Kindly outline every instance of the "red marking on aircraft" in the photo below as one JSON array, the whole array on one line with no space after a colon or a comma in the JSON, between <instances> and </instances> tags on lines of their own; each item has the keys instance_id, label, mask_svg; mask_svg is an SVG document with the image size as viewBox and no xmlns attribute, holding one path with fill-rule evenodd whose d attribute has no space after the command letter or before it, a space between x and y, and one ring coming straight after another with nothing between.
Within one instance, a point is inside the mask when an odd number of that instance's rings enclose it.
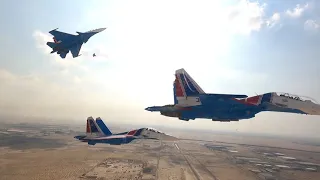
<instances>
[{"instance_id":1,"label":"red marking on aircraft","mask_svg":"<svg viewBox=\"0 0 320 180\"><path fill-rule=\"evenodd\" d=\"M179 97L183 97L184 96L183 93L182 88L178 80L177 74L176 76L175 83L174 81L176 88L175 86L176 90L176 96Z\"/></svg>"},{"instance_id":2,"label":"red marking on aircraft","mask_svg":"<svg viewBox=\"0 0 320 180\"><path fill-rule=\"evenodd\" d=\"M87 119L87 125L86 132L88 133L92 132L91 131L89 124L89 121Z\"/></svg>"},{"instance_id":3,"label":"red marking on aircraft","mask_svg":"<svg viewBox=\"0 0 320 180\"><path fill-rule=\"evenodd\" d=\"M130 131L127 135L134 135L135 134L137 130L132 130L134 131Z\"/></svg>"},{"instance_id":4,"label":"red marking on aircraft","mask_svg":"<svg viewBox=\"0 0 320 180\"><path fill-rule=\"evenodd\" d=\"M258 96L256 96L250 97L245 99L247 103L251 104L258 105L261 97L259 94Z\"/></svg>"},{"instance_id":5,"label":"red marking on aircraft","mask_svg":"<svg viewBox=\"0 0 320 180\"><path fill-rule=\"evenodd\" d=\"M257 106L258 105L261 98L261 96L259 95L257 96L255 96L243 99L236 99L234 98L232 99L241 103L249 105L253 105Z\"/></svg>"}]
</instances>

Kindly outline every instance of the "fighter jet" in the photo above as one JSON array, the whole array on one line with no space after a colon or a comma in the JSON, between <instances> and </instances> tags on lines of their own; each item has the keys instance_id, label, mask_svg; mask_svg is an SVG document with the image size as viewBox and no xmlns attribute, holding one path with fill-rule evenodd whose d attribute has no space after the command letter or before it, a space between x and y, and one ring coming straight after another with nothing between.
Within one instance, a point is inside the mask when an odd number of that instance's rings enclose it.
<instances>
[{"instance_id":1,"label":"fighter jet","mask_svg":"<svg viewBox=\"0 0 320 180\"><path fill-rule=\"evenodd\" d=\"M197 118L211 119L213 121L227 122L253 118L258 113L264 111L289 112L294 113L307 114L320 115L320 105L310 101L305 100L294 100L294 98L289 100L284 96L278 96L277 93L268 93L247 98L249 97L247 95L227 94L206 94L203 90L184 69L176 70L173 91L174 89L174 104L172 105L146 107L145 110L153 112L154 111L159 111L162 115L170 117L177 117L181 120L188 121L191 119L193 120Z\"/></svg>"},{"instance_id":2,"label":"fighter jet","mask_svg":"<svg viewBox=\"0 0 320 180\"><path fill-rule=\"evenodd\" d=\"M104 123L102 119L100 117L96 118L96 122L92 117L87 117L86 135L78 135L73 138L77 139L82 142L87 142L89 146L90 145L94 145L97 143L103 143L113 145L118 145L131 143L137 140L147 139L151 139L158 140L167 136L169 136L163 133L147 128L142 128L120 133L113 134L109 129Z\"/></svg>"},{"instance_id":3,"label":"fighter jet","mask_svg":"<svg viewBox=\"0 0 320 180\"><path fill-rule=\"evenodd\" d=\"M47 45L52 49L51 53L53 53L57 52L57 55L58 53L63 60L69 52L70 51L71 51L73 58L78 57L82 44L85 43L94 35L105 30L107 28L100 28L98 29L97 29L85 32L78 32L77 31L78 35L74 35L58 31L56 30L58 29L50 30L52 31L48 32L54 36L53 38L54 42L47 42Z\"/></svg>"}]
</instances>

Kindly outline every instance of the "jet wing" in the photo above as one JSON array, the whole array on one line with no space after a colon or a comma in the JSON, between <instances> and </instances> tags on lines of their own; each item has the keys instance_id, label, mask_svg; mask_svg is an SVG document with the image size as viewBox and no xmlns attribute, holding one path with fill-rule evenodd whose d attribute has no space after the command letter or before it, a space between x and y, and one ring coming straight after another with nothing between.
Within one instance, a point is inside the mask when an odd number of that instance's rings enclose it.
<instances>
[{"instance_id":1,"label":"jet wing","mask_svg":"<svg viewBox=\"0 0 320 180\"><path fill-rule=\"evenodd\" d=\"M58 41L62 41L68 38L72 37L76 37L76 35L74 35L62 32L55 30L50 31L48 32L53 35L57 42Z\"/></svg>"},{"instance_id":2,"label":"jet wing","mask_svg":"<svg viewBox=\"0 0 320 180\"><path fill-rule=\"evenodd\" d=\"M72 54L73 58L80 56L79 55L80 50L82 46L82 43L78 43L80 44L77 44L74 46L70 48L70 50Z\"/></svg>"}]
</instances>

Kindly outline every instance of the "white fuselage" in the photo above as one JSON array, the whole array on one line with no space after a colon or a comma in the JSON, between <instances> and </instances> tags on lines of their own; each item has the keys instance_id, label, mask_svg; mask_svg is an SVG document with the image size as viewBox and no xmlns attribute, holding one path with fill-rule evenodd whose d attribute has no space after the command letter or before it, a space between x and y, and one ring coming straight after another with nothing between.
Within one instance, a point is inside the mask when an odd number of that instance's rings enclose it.
<instances>
[{"instance_id":1,"label":"white fuselage","mask_svg":"<svg viewBox=\"0 0 320 180\"><path fill-rule=\"evenodd\" d=\"M302 111L308 114L313 115L320 115L320 105L318 104L313 103L311 100L302 100L291 98L287 96L280 96L275 93L274 93L271 100L271 103L275 105L279 105L288 108L293 109L297 109Z\"/></svg>"}]
</instances>

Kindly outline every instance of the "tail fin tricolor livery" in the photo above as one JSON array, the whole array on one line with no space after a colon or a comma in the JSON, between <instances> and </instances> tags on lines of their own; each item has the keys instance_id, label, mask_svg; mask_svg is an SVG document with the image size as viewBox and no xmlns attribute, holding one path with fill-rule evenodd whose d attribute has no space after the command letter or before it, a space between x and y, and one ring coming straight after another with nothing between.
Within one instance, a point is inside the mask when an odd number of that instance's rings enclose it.
<instances>
[{"instance_id":1,"label":"tail fin tricolor livery","mask_svg":"<svg viewBox=\"0 0 320 180\"><path fill-rule=\"evenodd\" d=\"M87 136L104 136L104 134L100 127L97 125L93 118L94 117L88 117L87 119L87 123L86 132Z\"/></svg>"},{"instance_id":2,"label":"tail fin tricolor livery","mask_svg":"<svg viewBox=\"0 0 320 180\"><path fill-rule=\"evenodd\" d=\"M96 117L96 122L99 127L104 135L108 136L112 135L112 134L108 127L104 124L103 120L99 117L97 119Z\"/></svg>"},{"instance_id":3,"label":"tail fin tricolor livery","mask_svg":"<svg viewBox=\"0 0 320 180\"><path fill-rule=\"evenodd\" d=\"M87 120L86 134L89 136L91 136L93 134L99 133L98 129L97 128L95 125L94 120L92 117L88 117Z\"/></svg>"},{"instance_id":4,"label":"tail fin tricolor livery","mask_svg":"<svg viewBox=\"0 0 320 180\"><path fill-rule=\"evenodd\" d=\"M175 104L179 105L180 106L192 106L201 105L201 99L204 98L215 98L213 99L220 98L244 98L248 97L247 95L227 94L209 94L205 93L203 89L199 86L191 76L182 68L183 69L180 69L176 70L175 77L176 77L174 83L174 98Z\"/></svg>"},{"instance_id":5,"label":"tail fin tricolor livery","mask_svg":"<svg viewBox=\"0 0 320 180\"><path fill-rule=\"evenodd\" d=\"M176 70L175 74L174 89L174 100L175 104L177 104L183 106L201 105L201 102L200 102L198 97L196 97L200 94L205 94L205 93L202 89L193 79L183 68L181 69Z\"/></svg>"},{"instance_id":6,"label":"tail fin tricolor livery","mask_svg":"<svg viewBox=\"0 0 320 180\"><path fill-rule=\"evenodd\" d=\"M205 93L202 89L187 72L183 69L178 69L180 70L176 70L175 74L176 78L177 90L177 96L195 96L199 94L205 94Z\"/></svg>"},{"instance_id":7,"label":"tail fin tricolor livery","mask_svg":"<svg viewBox=\"0 0 320 180\"><path fill-rule=\"evenodd\" d=\"M174 104L178 104L178 100L177 97L178 95L176 94L181 94L182 90L180 86L178 87L176 86L180 85L177 83L179 83L177 79L178 78L176 78L173 84L173 88L174 100Z\"/></svg>"}]
</instances>

